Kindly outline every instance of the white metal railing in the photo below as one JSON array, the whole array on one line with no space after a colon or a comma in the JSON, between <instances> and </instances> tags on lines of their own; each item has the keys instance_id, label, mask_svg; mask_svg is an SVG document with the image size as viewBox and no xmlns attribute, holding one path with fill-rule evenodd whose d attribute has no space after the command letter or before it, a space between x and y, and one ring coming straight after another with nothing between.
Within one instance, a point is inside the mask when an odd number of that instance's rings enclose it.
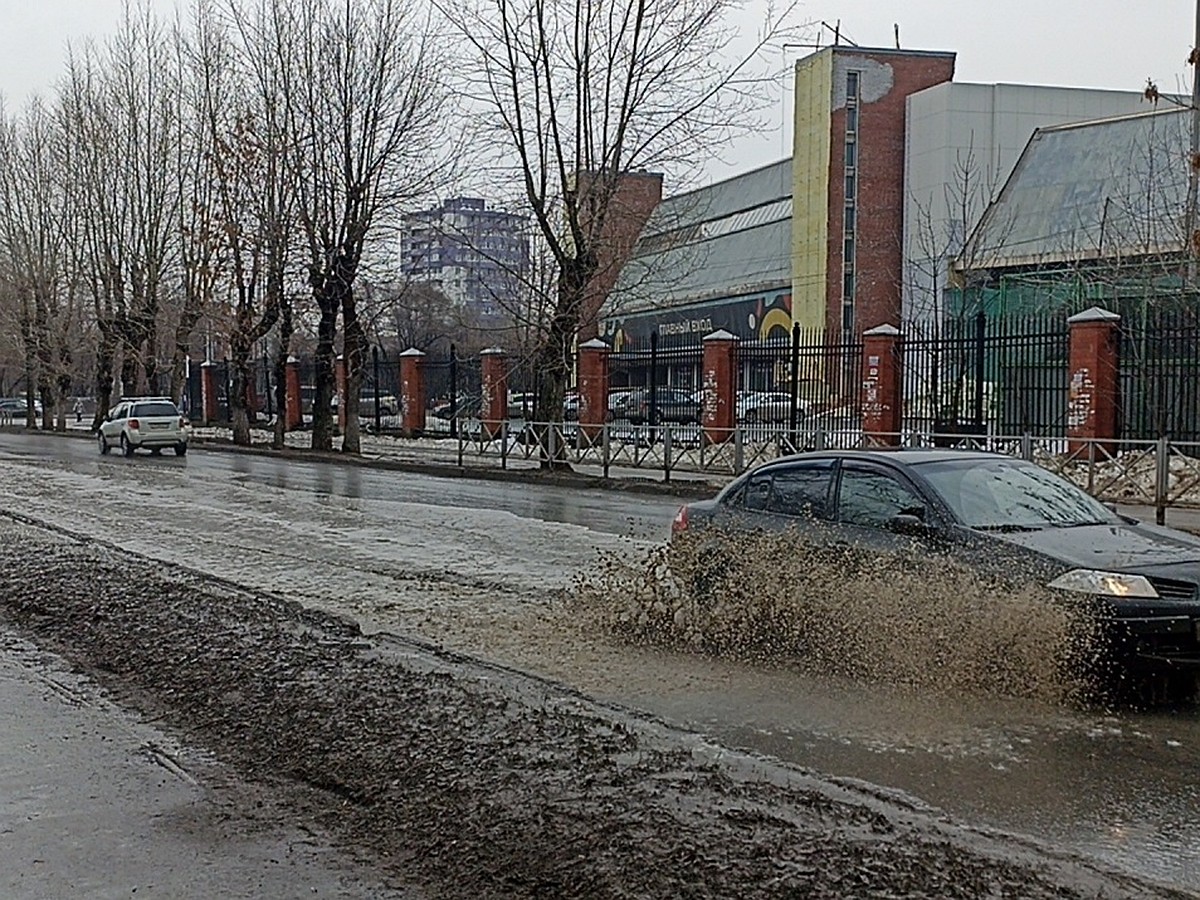
<instances>
[{"instance_id":1,"label":"white metal railing","mask_svg":"<svg viewBox=\"0 0 1200 900\"><path fill-rule=\"evenodd\" d=\"M667 481L675 474L730 476L791 453L831 449L853 449L888 443L910 448L941 446L986 451L1027 459L1055 472L1105 501L1154 507L1160 513L1171 505L1200 504L1200 443L1175 442L1165 438L1155 441L1089 440L1027 434L946 435L919 431L869 438L859 428L799 428L793 431L784 426L738 426L723 441L706 441L702 427L694 425L631 425L619 423L581 427L577 422L553 423L504 422L487 429L475 420L461 423L457 440L457 464L487 462L506 467L515 463L547 465L552 461L597 469L606 478L623 469L658 473Z\"/></svg>"}]
</instances>

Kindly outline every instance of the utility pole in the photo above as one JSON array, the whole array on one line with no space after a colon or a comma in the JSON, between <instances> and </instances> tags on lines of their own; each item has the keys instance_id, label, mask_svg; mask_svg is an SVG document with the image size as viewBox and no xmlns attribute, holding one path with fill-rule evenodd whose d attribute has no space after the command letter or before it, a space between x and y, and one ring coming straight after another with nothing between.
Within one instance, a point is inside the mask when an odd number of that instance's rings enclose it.
<instances>
[{"instance_id":1,"label":"utility pole","mask_svg":"<svg viewBox=\"0 0 1200 900\"><path fill-rule=\"evenodd\" d=\"M1195 20L1195 35L1193 47L1189 59L1192 69L1191 126L1191 136L1188 162L1189 166L1188 192L1185 221L1186 225L1184 238L1186 242L1188 289L1192 289L1195 283L1197 274L1197 243L1196 239L1197 223L1198 193L1200 189L1200 0L1197 0Z\"/></svg>"}]
</instances>

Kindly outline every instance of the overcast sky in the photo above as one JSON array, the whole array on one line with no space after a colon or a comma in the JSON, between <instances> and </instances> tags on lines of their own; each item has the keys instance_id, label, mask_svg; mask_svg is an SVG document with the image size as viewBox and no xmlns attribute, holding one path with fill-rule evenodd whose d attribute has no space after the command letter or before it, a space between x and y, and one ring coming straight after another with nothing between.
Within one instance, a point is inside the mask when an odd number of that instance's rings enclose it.
<instances>
[{"instance_id":1,"label":"overcast sky","mask_svg":"<svg viewBox=\"0 0 1200 900\"><path fill-rule=\"evenodd\" d=\"M1151 75L1164 90L1177 90L1181 85L1194 28L1195 0L878 0L809 0L800 9L804 20L840 22L843 34L861 46L894 46L893 23L899 23L901 46L914 49L952 50L957 52L957 81L1033 83L1140 90ZM4 26L0 31L0 90L11 106L20 106L34 92L48 93L64 68L67 43L91 36L101 38L112 31L120 15L122 0L0 0ZM741 141L710 168L713 175L727 175L781 158L789 152L780 130L787 100L780 98L772 132ZM165 15L173 15L176 0L152 0ZM807 51L790 48L788 58L795 59ZM755 29L759 21L750 13L746 27Z\"/></svg>"}]
</instances>

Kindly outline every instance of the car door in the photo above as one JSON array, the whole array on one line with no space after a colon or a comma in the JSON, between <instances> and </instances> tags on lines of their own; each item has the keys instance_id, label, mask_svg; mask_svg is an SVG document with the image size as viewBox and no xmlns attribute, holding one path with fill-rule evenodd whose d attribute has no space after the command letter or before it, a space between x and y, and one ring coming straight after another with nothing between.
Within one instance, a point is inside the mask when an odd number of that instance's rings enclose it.
<instances>
[{"instance_id":1,"label":"car door","mask_svg":"<svg viewBox=\"0 0 1200 900\"><path fill-rule=\"evenodd\" d=\"M659 421L666 423L680 423L685 417L684 403L680 393L674 389L659 388L657 392L658 411Z\"/></svg>"},{"instance_id":2,"label":"car door","mask_svg":"<svg viewBox=\"0 0 1200 900\"><path fill-rule=\"evenodd\" d=\"M862 461L844 461L839 468L834 518L840 538L856 544L884 550L893 550L911 546L914 540L933 540L944 527L936 506L923 496L916 486L896 470ZM902 514L914 516L923 524L918 528L898 532L895 523L896 517Z\"/></svg>"},{"instance_id":3,"label":"car door","mask_svg":"<svg viewBox=\"0 0 1200 900\"><path fill-rule=\"evenodd\" d=\"M119 440L123 424L127 414L128 404L120 403L111 409L109 414L101 425L101 432L110 443L114 443Z\"/></svg>"},{"instance_id":4,"label":"car door","mask_svg":"<svg viewBox=\"0 0 1200 900\"><path fill-rule=\"evenodd\" d=\"M779 531L793 529L823 531L812 526L829 520L835 461L831 459L817 459L772 466L750 476L742 490L727 505L727 513L734 528Z\"/></svg>"}]
</instances>

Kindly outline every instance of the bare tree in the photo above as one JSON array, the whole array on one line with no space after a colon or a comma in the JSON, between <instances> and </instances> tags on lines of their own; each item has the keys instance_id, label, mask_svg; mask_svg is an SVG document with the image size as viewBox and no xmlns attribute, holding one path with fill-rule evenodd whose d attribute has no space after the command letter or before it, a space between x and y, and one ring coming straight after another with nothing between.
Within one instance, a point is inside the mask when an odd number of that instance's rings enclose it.
<instances>
[{"instance_id":1,"label":"bare tree","mask_svg":"<svg viewBox=\"0 0 1200 900\"><path fill-rule=\"evenodd\" d=\"M406 203L429 194L444 170L446 95L442 81L448 68L427 14L409 0L302 0L290 3L271 0L278 52L286 62L281 68L290 142L289 163L298 193L297 213L305 243L307 279L318 313L312 447L330 450L333 432L331 404L334 388L334 357L338 315L342 315L344 356L347 369L344 452L360 452L358 398L367 341L356 303L355 278L381 226L396 218Z\"/></svg>"},{"instance_id":2,"label":"bare tree","mask_svg":"<svg viewBox=\"0 0 1200 900\"><path fill-rule=\"evenodd\" d=\"M138 8L127 7L119 32L102 53L87 49L72 54L68 74L60 93L61 114L74 162L70 183L79 216L99 341L97 352L97 423L110 402L115 362L120 356L122 391L128 395L150 387L159 373L157 329L164 290L177 251L179 193L176 166L178 68L171 57L172 45L162 25L154 17L147 3Z\"/></svg>"},{"instance_id":3,"label":"bare tree","mask_svg":"<svg viewBox=\"0 0 1200 900\"><path fill-rule=\"evenodd\" d=\"M911 399L928 402L934 425L951 420L958 423L973 359L968 336L974 333L972 322L985 309L976 290L982 251L969 238L1001 187L997 171L978 158L972 134L965 149L957 152L951 177L942 187L942 197L913 198L916 211L908 223L911 235L904 261L903 285L909 319L905 326L911 337L924 337L924 359L913 360L923 396ZM1011 229L1012 219L1005 214L994 216L990 224L997 240L1004 240ZM937 340L950 335L960 339L954 342ZM946 297L957 298L950 304Z\"/></svg>"},{"instance_id":4,"label":"bare tree","mask_svg":"<svg viewBox=\"0 0 1200 900\"><path fill-rule=\"evenodd\" d=\"M5 253L10 288L17 300L18 330L24 349L28 425L33 426L33 398L35 389L43 404L43 428L65 429L65 398L71 383L71 368L77 327L76 284L70 249L74 237L64 174L70 164L67 148L52 112L36 98L20 118L6 121L0 134L0 237Z\"/></svg>"},{"instance_id":5,"label":"bare tree","mask_svg":"<svg viewBox=\"0 0 1200 900\"><path fill-rule=\"evenodd\" d=\"M182 399L195 329L203 317L215 313L217 287L222 268L220 218L213 171L215 155L206 113L206 84L203 77L203 24L207 3L198 0L196 7L196 35L189 34L180 25L175 28L176 64L179 70L178 108L175 116L178 160L175 170L179 200L176 208L179 251L179 310L174 329L171 365L171 397L178 404Z\"/></svg>"},{"instance_id":6,"label":"bare tree","mask_svg":"<svg viewBox=\"0 0 1200 900\"><path fill-rule=\"evenodd\" d=\"M496 145L516 166L534 221L555 262L558 275L553 315L537 350L537 366L542 375L539 407L558 418L571 367L574 338L587 312L589 295L605 264L626 176L646 170L685 172L695 168L738 131L756 127L755 111L763 108L770 75L751 70L768 45L779 40L792 6L779 17L769 10L762 31L744 52L736 52L737 29L727 18L742 5L734 0L589 0L563 4L554 0L466 0L450 12L475 54L465 91L491 110Z\"/></svg>"},{"instance_id":7,"label":"bare tree","mask_svg":"<svg viewBox=\"0 0 1200 900\"><path fill-rule=\"evenodd\" d=\"M283 448L287 427L287 366L295 328L292 287L288 284L297 219L297 177L289 155L295 138L289 131L288 99L286 95L289 49L280 42L288 36L279 17L280 5L274 0L257 0L249 4L226 0L226 7L235 26L245 93L249 103L255 178L250 187L258 247L256 259L263 294L263 314L251 332L263 336L273 321L277 323L274 366L276 417L272 446Z\"/></svg>"},{"instance_id":8,"label":"bare tree","mask_svg":"<svg viewBox=\"0 0 1200 900\"><path fill-rule=\"evenodd\" d=\"M248 400L254 380L253 350L280 319L290 204L289 193L280 182L284 141L269 113L273 94L260 91L262 70L253 64L253 54L262 52L260 47L248 48L237 40L249 33L244 29L233 29L229 20L219 17L213 3L200 0L196 7L191 73L197 83L208 183L217 217L214 229L222 262L219 284L230 305L228 331L231 371L230 407L234 443L250 444Z\"/></svg>"}]
</instances>

